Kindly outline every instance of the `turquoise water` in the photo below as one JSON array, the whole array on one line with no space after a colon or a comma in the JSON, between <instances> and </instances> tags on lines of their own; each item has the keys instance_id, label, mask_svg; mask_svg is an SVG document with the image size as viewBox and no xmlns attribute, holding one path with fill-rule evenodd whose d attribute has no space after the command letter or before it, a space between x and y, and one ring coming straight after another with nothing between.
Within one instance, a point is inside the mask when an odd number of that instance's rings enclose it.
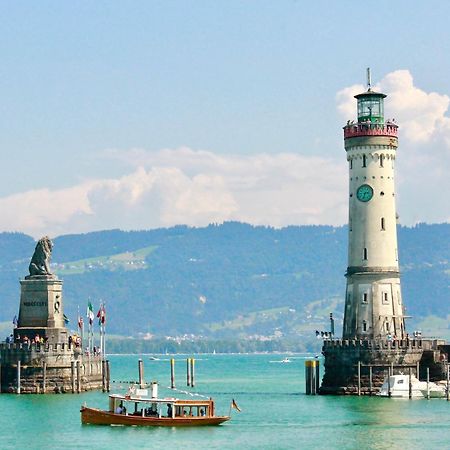
<instances>
[{"instance_id":1,"label":"turquoise water","mask_svg":"<svg viewBox=\"0 0 450 450\"><path fill-rule=\"evenodd\" d=\"M233 411L231 421L219 427L191 428L166 428L110 427L81 425L79 408L82 403L107 408L107 394L93 392L77 395L1 395L0 448L37 449L85 448L110 449L293 449L450 449L450 403L443 400L399 400L375 398L304 396L304 357L294 356L290 364L270 363L284 357L279 355L198 355L196 363L196 392L213 396L217 404L217 414L228 414L231 399L235 398L243 412ZM139 357L135 355L110 356L112 380L133 380L137 378L137 362ZM169 360L150 361L148 356L143 356L146 381L157 379L162 387L169 386L170 374ZM177 387L185 390L185 361L182 356L176 356ZM160 394L171 395L168 390L160 388Z\"/></svg>"}]
</instances>

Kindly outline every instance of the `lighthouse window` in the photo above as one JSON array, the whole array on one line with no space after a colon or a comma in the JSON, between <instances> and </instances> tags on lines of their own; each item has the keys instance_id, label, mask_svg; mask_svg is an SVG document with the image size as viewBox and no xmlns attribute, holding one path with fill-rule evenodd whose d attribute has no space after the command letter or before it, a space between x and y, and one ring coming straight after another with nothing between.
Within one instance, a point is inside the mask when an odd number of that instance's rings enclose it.
<instances>
[{"instance_id":1,"label":"lighthouse window","mask_svg":"<svg viewBox=\"0 0 450 450\"><path fill-rule=\"evenodd\" d=\"M363 301L363 303L367 303L368 301L368 293L363 293L362 303Z\"/></svg>"},{"instance_id":2,"label":"lighthouse window","mask_svg":"<svg viewBox=\"0 0 450 450\"><path fill-rule=\"evenodd\" d=\"M363 259L366 260L368 259L368 252L367 248L364 248L363 255Z\"/></svg>"},{"instance_id":3,"label":"lighthouse window","mask_svg":"<svg viewBox=\"0 0 450 450\"><path fill-rule=\"evenodd\" d=\"M382 295L382 303L385 304L389 304L388 293L384 292Z\"/></svg>"},{"instance_id":4,"label":"lighthouse window","mask_svg":"<svg viewBox=\"0 0 450 450\"><path fill-rule=\"evenodd\" d=\"M385 228L385 218L381 218L381 230L383 230L384 232Z\"/></svg>"},{"instance_id":5,"label":"lighthouse window","mask_svg":"<svg viewBox=\"0 0 450 450\"><path fill-rule=\"evenodd\" d=\"M354 160L350 159L349 163L350 161L350 169L352 169L352 161Z\"/></svg>"},{"instance_id":6,"label":"lighthouse window","mask_svg":"<svg viewBox=\"0 0 450 450\"><path fill-rule=\"evenodd\" d=\"M363 155L362 160L362 167L366 167L366 155Z\"/></svg>"},{"instance_id":7,"label":"lighthouse window","mask_svg":"<svg viewBox=\"0 0 450 450\"><path fill-rule=\"evenodd\" d=\"M390 332L390 326L389 322L386 322L385 325L386 332Z\"/></svg>"},{"instance_id":8,"label":"lighthouse window","mask_svg":"<svg viewBox=\"0 0 450 450\"><path fill-rule=\"evenodd\" d=\"M364 320L362 323L362 330L363 332L367 332L367 322Z\"/></svg>"},{"instance_id":9,"label":"lighthouse window","mask_svg":"<svg viewBox=\"0 0 450 450\"><path fill-rule=\"evenodd\" d=\"M380 155L380 167L384 167L384 155Z\"/></svg>"}]
</instances>

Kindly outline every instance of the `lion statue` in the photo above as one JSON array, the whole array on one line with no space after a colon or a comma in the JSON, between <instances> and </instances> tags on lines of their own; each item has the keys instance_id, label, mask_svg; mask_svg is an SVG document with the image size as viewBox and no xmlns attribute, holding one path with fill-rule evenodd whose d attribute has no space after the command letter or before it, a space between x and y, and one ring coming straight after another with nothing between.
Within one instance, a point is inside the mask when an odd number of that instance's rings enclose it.
<instances>
[{"instance_id":1,"label":"lion statue","mask_svg":"<svg viewBox=\"0 0 450 450\"><path fill-rule=\"evenodd\" d=\"M30 276L43 275L52 275L50 268L50 259L52 251L53 246L52 242L48 236L44 236L39 240L37 244L33 255L30 262L29 267Z\"/></svg>"}]
</instances>

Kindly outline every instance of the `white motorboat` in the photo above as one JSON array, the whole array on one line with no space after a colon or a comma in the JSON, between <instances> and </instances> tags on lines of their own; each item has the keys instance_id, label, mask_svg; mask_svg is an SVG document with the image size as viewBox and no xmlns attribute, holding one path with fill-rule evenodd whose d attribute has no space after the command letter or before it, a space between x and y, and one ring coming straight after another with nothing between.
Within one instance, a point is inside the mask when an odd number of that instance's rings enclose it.
<instances>
[{"instance_id":1,"label":"white motorboat","mask_svg":"<svg viewBox=\"0 0 450 450\"><path fill-rule=\"evenodd\" d=\"M391 398L409 398L409 375L399 374L401 375L393 375L385 379L378 395L384 397L389 397L389 389ZM415 376L411 376L411 398L440 398L445 397L446 393L445 387L432 382L420 381Z\"/></svg>"}]
</instances>

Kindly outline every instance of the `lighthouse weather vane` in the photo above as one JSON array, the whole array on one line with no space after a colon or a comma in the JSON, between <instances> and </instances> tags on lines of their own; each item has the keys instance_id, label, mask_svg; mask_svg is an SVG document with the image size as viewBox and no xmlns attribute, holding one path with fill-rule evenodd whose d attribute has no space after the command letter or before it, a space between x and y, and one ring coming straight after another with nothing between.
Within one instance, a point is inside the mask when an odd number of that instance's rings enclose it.
<instances>
[{"instance_id":1,"label":"lighthouse weather vane","mask_svg":"<svg viewBox=\"0 0 450 450\"><path fill-rule=\"evenodd\" d=\"M370 67L368 67L367 70L367 83L368 91L371 91L371 78Z\"/></svg>"}]
</instances>

